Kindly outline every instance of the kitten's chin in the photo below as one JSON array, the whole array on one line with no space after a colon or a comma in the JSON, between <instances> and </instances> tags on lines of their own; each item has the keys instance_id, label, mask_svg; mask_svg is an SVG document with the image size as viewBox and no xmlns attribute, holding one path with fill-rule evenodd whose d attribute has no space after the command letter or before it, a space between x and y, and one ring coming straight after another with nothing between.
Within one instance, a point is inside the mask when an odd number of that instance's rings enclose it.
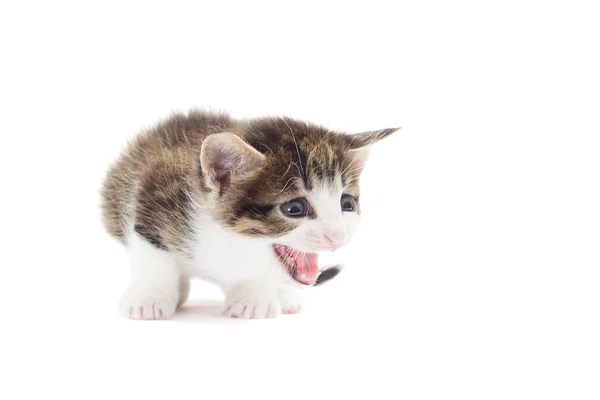
<instances>
[{"instance_id":1,"label":"kitten's chin","mask_svg":"<svg viewBox=\"0 0 600 400\"><path fill-rule=\"evenodd\" d=\"M314 285L319 275L318 258L318 254L314 253L304 252L285 245L274 244L273 249L282 266L291 277L297 282L303 285L308 286Z\"/></svg>"}]
</instances>

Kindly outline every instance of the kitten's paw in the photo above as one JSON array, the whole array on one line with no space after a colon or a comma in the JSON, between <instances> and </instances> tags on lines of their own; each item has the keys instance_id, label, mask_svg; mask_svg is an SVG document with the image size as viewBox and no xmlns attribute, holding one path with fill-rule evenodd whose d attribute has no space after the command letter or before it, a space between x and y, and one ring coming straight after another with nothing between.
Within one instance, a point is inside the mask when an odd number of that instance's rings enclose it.
<instances>
[{"instance_id":1,"label":"kitten's paw","mask_svg":"<svg viewBox=\"0 0 600 400\"><path fill-rule=\"evenodd\" d=\"M140 320L149 320L168 319L174 314L177 307L178 299L177 294L171 295L163 292L152 290L137 290L129 289L122 297L119 306L120 314L125 318Z\"/></svg>"},{"instance_id":2,"label":"kitten's paw","mask_svg":"<svg viewBox=\"0 0 600 400\"><path fill-rule=\"evenodd\" d=\"M260 302L256 303L252 301L243 301L226 305L223 315L233 318L255 319L270 318L274 318L282 313L279 303L277 301L269 302Z\"/></svg>"},{"instance_id":3,"label":"kitten's paw","mask_svg":"<svg viewBox=\"0 0 600 400\"><path fill-rule=\"evenodd\" d=\"M244 286L239 286L227 294L225 301L225 307L222 315L233 318L253 318L257 319L266 318L273 318L281 314L281 308L276 293L270 289Z\"/></svg>"},{"instance_id":4,"label":"kitten's paw","mask_svg":"<svg viewBox=\"0 0 600 400\"><path fill-rule=\"evenodd\" d=\"M300 294L297 290L291 289L286 288L286 289L278 289L278 295L281 307L282 313L287 314L295 314L300 312L302 307L302 298Z\"/></svg>"}]
</instances>

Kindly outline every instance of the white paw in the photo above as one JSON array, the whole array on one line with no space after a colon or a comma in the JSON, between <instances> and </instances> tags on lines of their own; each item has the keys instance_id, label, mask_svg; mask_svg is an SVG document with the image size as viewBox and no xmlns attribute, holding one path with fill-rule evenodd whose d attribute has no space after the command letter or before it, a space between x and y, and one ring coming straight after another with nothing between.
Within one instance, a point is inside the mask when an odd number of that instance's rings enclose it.
<instances>
[{"instance_id":1,"label":"white paw","mask_svg":"<svg viewBox=\"0 0 600 400\"><path fill-rule=\"evenodd\" d=\"M225 316L233 318L256 319L269 318L273 318L281 314L281 308L277 301L269 302L268 303L258 302L258 303L248 300L249 301L236 302L228 305L227 304L223 313Z\"/></svg>"},{"instance_id":2,"label":"white paw","mask_svg":"<svg viewBox=\"0 0 600 400\"><path fill-rule=\"evenodd\" d=\"M298 290L290 289L286 288L284 289L279 289L278 292L279 301L281 306L281 309L284 314L291 314L300 313L301 309L302 298Z\"/></svg>"},{"instance_id":3,"label":"white paw","mask_svg":"<svg viewBox=\"0 0 600 400\"><path fill-rule=\"evenodd\" d=\"M177 307L178 299L177 294L169 295L164 292L153 290L142 290L128 289L122 296L119 306L119 310L121 315L126 318L138 320L147 320L168 319L174 314Z\"/></svg>"},{"instance_id":4,"label":"white paw","mask_svg":"<svg viewBox=\"0 0 600 400\"><path fill-rule=\"evenodd\" d=\"M233 318L243 318L247 319L252 318L256 319L269 318L273 318L281 314L281 309L276 292L270 289L247 286L240 286L230 291L226 297L223 315Z\"/></svg>"}]
</instances>

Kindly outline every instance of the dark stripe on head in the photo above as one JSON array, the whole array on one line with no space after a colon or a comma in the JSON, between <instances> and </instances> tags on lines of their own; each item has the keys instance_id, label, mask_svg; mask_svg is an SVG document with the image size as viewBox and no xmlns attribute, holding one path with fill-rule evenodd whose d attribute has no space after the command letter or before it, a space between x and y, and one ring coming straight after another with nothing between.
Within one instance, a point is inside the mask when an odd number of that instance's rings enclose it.
<instances>
[{"instance_id":1,"label":"dark stripe on head","mask_svg":"<svg viewBox=\"0 0 600 400\"><path fill-rule=\"evenodd\" d=\"M312 183L311 183L309 178L308 173L309 166L307 165L308 161L308 159L306 155L302 149L298 148L299 149L295 152L300 161L302 167L300 168L301 170L301 176L306 189L308 190L312 190Z\"/></svg>"},{"instance_id":2,"label":"dark stripe on head","mask_svg":"<svg viewBox=\"0 0 600 400\"><path fill-rule=\"evenodd\" d=\"M252 219L256 219L258 220L263 219L272 211L275 206L273 205L267 205L250 203L246 204L239 208L235 215L235 219L239 219L245 217Z\"/></svg>"},{"instance_id":3,"label":"dark stripe on head","mask_svg":"<svg viewBox=\"0 0 600 400\"><path fill-rule=\"evenodd\" d=\"M338 163L336 159L333 159L332 158L331 163L327 171L328 172L326 176L329 181L332 182L334 181L336 173L338 169Z\"/></svg>"},{"instance_id":4,"label":"dark stripe on head","mask_svg":"<svg viewBox=\"0 0 600 400\"><path fill-rule=\"evenodd\" d=\"M319 182L321 181L325 181L329 183L333 183L336 175L340 170L340 162L338 159L341 155L335 153L333 149L323 149L327 145L322 143L320 151L316 148L311 154L310 164L308 169L309 173L313 179Z\"/></svg>"}]
</instances>

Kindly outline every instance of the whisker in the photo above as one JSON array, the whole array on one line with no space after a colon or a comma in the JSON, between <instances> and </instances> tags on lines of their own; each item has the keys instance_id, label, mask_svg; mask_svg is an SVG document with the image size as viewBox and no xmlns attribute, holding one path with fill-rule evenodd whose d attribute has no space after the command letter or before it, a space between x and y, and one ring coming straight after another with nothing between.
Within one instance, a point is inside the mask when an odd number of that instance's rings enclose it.
<instances>
[{"instance_id":1,"label":"whisker","mask_svg":"<svg viewBox=\"0 0 600 400\"><path fill-rule=\"evenodd\" d=\"M300 164L301 169L305 169L304 168L302 164L301 158L297 141L292 129L283 116L281 118L288 128L293 138L296 149L297 150L298 160ZM302 176L302 172L300 171L301 172L301 176Z\"/></svg>"}]
</instances>

